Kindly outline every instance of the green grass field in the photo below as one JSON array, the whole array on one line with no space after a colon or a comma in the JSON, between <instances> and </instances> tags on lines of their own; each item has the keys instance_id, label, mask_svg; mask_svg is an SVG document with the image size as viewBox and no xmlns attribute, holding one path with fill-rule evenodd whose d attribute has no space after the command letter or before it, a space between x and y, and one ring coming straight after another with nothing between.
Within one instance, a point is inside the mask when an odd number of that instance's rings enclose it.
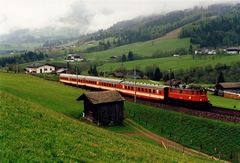
<instances>
[{"instance_id":1,"label":"green grass field","mask_svg":"<svg viewBox=\"0 0 240 163\"><path fill-rule=\"evenodd\" d=\"M104 51L97 52L91 53L86 54L86 58L92 60L109 60L111 56L120 56L123 54L128 54L129 51L132 51L140 56L148 56L148 57L152 56L153 53L159 50L160 51L171 51L175 50L179 48L189 48L190 43L190 39L183 39L175 38L171 38L169 39L160 39L152 40L144 42L140 42L126 45L118 47Z\"/></svg>"},{"instance_id":2,"label":"green grass field","mask_svg":"<svg viewBox=\"0 0 240 163\"><path fill-rule=\"evenodd\" d=\"M42 45L39 43L18 43L20 44L14 43L10 43L12 44L0 44L0 50L27 50L25 49L30 50L34 50L34 48L39 47Z\"/></svg>"},{"instance_id":3,"label":"green grass field","mask_svg":"<svg viewBox=\"0 0 240 163\"><path fill-rule=\"evenodd\" d=\"M139 104L129 103L129 101L126 105L126 111L129 117L139 124L143 126L153 132L160 135L173 140L184 145L204 152L225 159L230 160L234 157L234 153L240 151L240 124L229 123L213 120L191 116L171 111L163 110Z\"/></svg>"},{"instance_id":4,"label":"green grass field","mask_svg":"<svg viewBox=\"0 0 240 163\"><path fill-rule=\"evenodd\" d=\"M141 70L145 70L145 67L154 65L159 67L162 70L169 70L170 68L173 70L186 69L188 68L200 66L215 65L218 63L223 63L228 65L236 61L240 61L240 55L223 56L219 57L221 56L215 57L213 60L211 57L205 58L199 59L201 58L191 59L193 58L189 55L185 55L187 56L175 57L158 58L152 59L148 59L131 61L127 62L109 63L105 64L102 66L98 67L98 71L108 71L113 70L124 67L126 69L132 70L135 66L136 67Z\"/></svg>"},{"instance_id":5,"label":"green grass field","mask_svg":"<svg viewBox=\"0 0 240 163\"><path fill-rule=\"evenodd\" d=\"M208 93L208 96L211 103L212 104L215 106L227 108L232 109L240 110L240 100L230 99L218 96L213 95L212 93Z\"/></svg>"},{"instance_id":6,"label":"green grass field","mask_svg":"<svg viewBox=\"0 0 240 163\"><path fill-rule=\"evenodd\" d=\"M0 99L1 97L0 106L0 161L3 162L54 162L131 162L213 162L205 158L189 156L184 154L164 149L150 140L143 137L130 137L90 125L75 119L80 116L83 109L83 105L75 100L84 90L63 85L59 83L47 81L29 75L0 73ZM125 131L132 131L132 129L126 126ZM116 128L111 130L119 131L123 129Z\"/></svg>"},{"instance_id":7,"label":"green grass field","mask_svg":"<svg viewBox=\"0 0 240 163\"><path fill-rule=\"evenodd\" d=\"M0 142L0 161L5 162L85 162L146 162L210 162L210 160L204 158L187 156L180 153L169 150L165 150L152 142L146 143L150 140L141 140L144 138L133 138L125 136L86 124L68 117L37 104L28 102L17 97L4 93L0 94L1 99L0 112L1 117L0 122L0 135L1 133Z\"/></svg>"},{"instance_id":8,"label":"green grass field","mask_svg":"<svg viewBox=\"0 0 240 163\"><path fill-rule=\"evenodd\" d=\"M71 115L77 118L77 117L81 116L82 108L83 107L81 102L77 102L76 100L83 92L83 90L70 87L60 83L52 82L35 77L30 75L20 74L14 74L0 73L0 90L10 93L14 95L32 102L37 103L43 106L54 110L60 112Z\"/></svg>"}]
</instances>

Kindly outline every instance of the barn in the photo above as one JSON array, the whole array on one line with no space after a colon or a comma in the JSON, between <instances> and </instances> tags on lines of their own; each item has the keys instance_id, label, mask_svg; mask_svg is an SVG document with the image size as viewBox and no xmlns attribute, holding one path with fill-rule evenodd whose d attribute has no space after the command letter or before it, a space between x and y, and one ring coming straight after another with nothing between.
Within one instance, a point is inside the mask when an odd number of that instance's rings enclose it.
<instances>
[{"instance_id":1,"label":"barn","mask_svg":"<svg viewBox=\"0 0 240 163\"><path fill-rule=\"evenodd\" d=\"M217 83L215 86L215 94L221 96L226 97L224 98L228 98L240 100L240 82L237 82L233 83Z\"/></svg>"},{"instance_id":2,"label":"barn","mask_svg":"<svg viewBox=\"0 0 240 163\"><path fill-rule=\"evenodd\" d=\"M240 82L227 82L223 83L217 83L215 86L216 91L224 91L236 93L240 93Z\"/></svg>"},{"instance_id":3,"label":"barn","mask_svg":"<svg viewBox=\"0 0 240 163\"><path fill-rule=\"evenodd\" d=\"M85 119L90 120L90 121L104 126L114 124L122 124L124 119L124 101L125 99L116 91L99 91L97 92L87 92L81 95L77 100L79 101L83 100L84 102L84 110L83 114Z\"/></svg>"}]
</instances>

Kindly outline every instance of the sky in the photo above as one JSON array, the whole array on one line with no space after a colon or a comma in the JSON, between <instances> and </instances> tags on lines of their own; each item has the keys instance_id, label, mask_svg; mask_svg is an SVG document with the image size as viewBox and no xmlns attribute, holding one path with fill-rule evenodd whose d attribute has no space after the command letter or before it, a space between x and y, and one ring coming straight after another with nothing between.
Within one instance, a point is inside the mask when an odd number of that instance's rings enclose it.
<instances>
[{"instance_id":1,"label":"sky","mask_svg":"<svg viewBox=\"0 0 240 163\"><path fill-rule=\"evenodd\" d=\"M166 13L173 10L190 8L197 5L204 6L215 3L222 2L232 2L233 0L166 0L96 0L0 0L0 35L9 33L19 29L31 29L29 30L39 29L47 27L52 27L57 28L66 27L70 29L78 29L79 33L86 33L95 31L99 29L105 29L118 22L123 20L127 20L135 17L154 14Z\"/></svg>"}]
</instances>

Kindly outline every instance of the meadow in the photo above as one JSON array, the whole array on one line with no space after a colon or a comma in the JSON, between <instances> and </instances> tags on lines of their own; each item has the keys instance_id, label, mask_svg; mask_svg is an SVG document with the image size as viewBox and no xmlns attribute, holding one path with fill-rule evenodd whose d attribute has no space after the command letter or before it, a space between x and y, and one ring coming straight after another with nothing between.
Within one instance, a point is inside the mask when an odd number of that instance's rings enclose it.
<instances>
[{"instance_id":1,"label":"meadow","mask_svg":"<svg viewBox=\"0 0 240 163\"><path fill-rule=\"evenodd\" d=\"M189 156L176 152L162 148L159 146L152 143L148 143L140 139L130 137L114 133L79 121L34 103L32 103L12 95L2 92L0 95L1 100L0 111L1 118L0 121L0 131L1 135L0 140L0 161L3 162L81 162L151 162L209 162L211 161L205 158Z\"/></svg>"},{"instance_id":2,"label":"meadow","mask_svg":"<svg viewBox=\"0 0 240 163\"><path fill-rule=\"evenodd\" d=\"M208 97L212 105L213 104L215 106L227 108L232 109L240 110L240 100L230 99L218 96L213 95L213 93L208 93Z\"/></svg>"},{"instance_id":3,"label":"meadow","mask_svg":"<svg viewBox=\"0 0 240 163\"><path fill-rule=\"evenodd\" d=\"M130 70L134 69L135 67L141 70L146 70L144 69L148 66L157 66L162 70L167 70L171 69L175 71L178 70L183 69L187 69L193 67L201 67L205 66L210 65L214 66L219 63L226 64L228 65L236 61L240 61L240 55L220 56L209 56L200 58L196 58L194 59L189 55L184 55L186 56L174 57L156 58L152 59L148 59L131 61L127 62L107 63L103 65L98 67L98 71L106 71L115 70L119 68L124 68Z\"/></svg>"},{"instance_id":4,"label":"meadow","mask_svg":"<svg viewBox=\"0 0 240 163\"><path fill-rule=\"evenodd\" d=\"M235 154L240 151L240 125L238 124L224 122L197 117L192 116L177 112L164 110L148 106L144 106L140 104L136 104L127 102L126 105L126 111L130 119L132 119L137 123L157 134L163 136L167 138L175 141L188 147L196 149L214 156L228 160L232 160Z\"/></svg>"},{"instance_id":5,"label":"meadow","mask_svg":"<svg viewBox=\"0 0 240 163\"><path fill-rule=\"evenodd\" d=\"M27 162L31 161L36 162L93 162L97 161L100 162L211 162L213 161L200 157L187 155L171 150L166 150L150 140L143 137L133 137L125 136L121 134L117 134L113 131L119 131L121 128L113 128L109 131L86 123L75 118L80 118L83 108L82 103L75 100L84 90L68 86L59 83L48 81L29 75L0 73L0 99L0 125L0 162L6 162L10 161L15 162ZM132 131L128 126L125 130Z\"/></svg>"},{"instance_id":6,"label":"meadow","mask_svg":"<svg viewBox=\"0 0 240 163\"><path fill-rule=\"evenodd\" d=\"M157 51L171 51L175 50L179 48L186 48L188 49L190 45L190 39L186 38L186 39L173 38L161 39L159 37L159 39L142 42L135 43L121 46L111 49L103 51L95 52L86 54L86 58L90 60L109 60L111 56L121 56L124 54L126 54L127 55L129 51L133 51L134 54L136 54L141 57L151 57L153 53L154 53Z\"/></svg>"}]
</instances>

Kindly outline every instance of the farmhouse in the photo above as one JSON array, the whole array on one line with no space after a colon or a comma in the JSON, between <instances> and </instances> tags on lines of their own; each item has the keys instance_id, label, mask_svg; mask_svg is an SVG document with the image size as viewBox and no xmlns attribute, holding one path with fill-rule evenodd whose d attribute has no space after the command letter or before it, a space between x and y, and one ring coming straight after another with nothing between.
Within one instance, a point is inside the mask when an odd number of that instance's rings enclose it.
<instances>
[{"instance_id":1,"label":"farmhouse","mask_svg":"<svg viewBox=\"0 0 240 163\"><path fill-rule=\"evenodd\" d=\"M99 125L122 124L124 119L124 110L123 112L124 105L124 101L125 99L116 91L102 91L98 92L87 92L83 94L77 99L78 101L83 100L84 100L84 110L83 115L86 119L98 124Z\"/></svg>"},{"instance_id":2,"label":"farmhouse","mask_svg":"<svg viewBox=\"0 0 240 163\"><path fill-rule=\"evenodd\" d=\"M25 68L25 72L28 73L54 73L56 69L55 66L48 64L34 64L32 65L31 65Z\"/></svg>"},{"instance_id":3,"label":"farmhouse","mask_svg":"<svg viewBox=\"0 0 240 163\"><path fill-rule=\"evenodd\" d=\"M65 59L65 61L70 62L79 61L77 62L83 61L83 57L82 59L81 55L75 54L69 54Z\"/></svg>"},{"instance_id":4,"label":"farmhouse","mask_svg":"<svg viewBox=\"0 0 240 163\"><path fill-rule=\"evenodd\" d=\"M228 48L225 50L227 54L240 54L240 48Z\"/></svg>"},{"instance_id":5,"label":"farmhouse","mask_svg":"<svg viewBox=\"0 0 240 163\"><path fill-rule=\"evenodd\" d=\"M207 49L203 48L205 49L199 49L195 50L195 54L202 54L215 55L216 54L216 50L211 49Z\"/></svg>"}]
</instances>

